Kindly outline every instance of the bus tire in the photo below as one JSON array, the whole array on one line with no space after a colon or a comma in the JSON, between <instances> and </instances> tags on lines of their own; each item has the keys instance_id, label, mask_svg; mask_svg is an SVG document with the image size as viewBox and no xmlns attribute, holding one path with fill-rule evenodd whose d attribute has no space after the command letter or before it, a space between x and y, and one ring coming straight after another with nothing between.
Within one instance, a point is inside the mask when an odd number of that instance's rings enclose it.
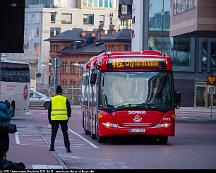
<instances>
[{"instance_id":1,"label":"bus tire","mask_svg":"<svg viewBox=\"0 0 216 173\"><path fill-rule=\"evenodd\" d=\"M91 138L94 139L96 139L96 135L95 134L91 134Z\"/></svg>"},{"instance_id":2,"label":"bus tire","mask_svg":"<svg viewBox=\"0 0 216 173\"><path fill-rule=\"evenodd\" d=\"M90 132L84 128L85 135L90 135Z\"/></svg>"},{"instance_id":3,"label":"bus tire","mask_svg":"<svg viewBox=\"0 0 216 173\"><path fill-rule=\"evenodd\" d=\"M168 140L168 136L160 136L159 139L159 144L167 144Z\"/></svg>"},{"instance_id":4,"label":"bus tire","mask_svg":"<svg viewBox=\"0 0 216 173\"><path fill-rule=\"evenodd\" d=\"M50 102L49 104L49 102L45 102L44 104L44 108L47 110L48 110Z\"/></svg>"},{"instance_id":5,"label":"bus tire","mask_svg":"<svg viewBox=\"0 0 216 173\"><path fill-rule=\"evenodd\" d=\"M98 142L101 143L105 143L106 141L106 137L103 137L98 135L97 138Z\"/></svg>"},{"instance_id":6,"label":"bus tire","mask_svg":"<svg viewBox=\"0 0 216 173\"><path fill-rule=\"evenodd\" d=\"M86 135L90 135L90 132L87 130L86 129L84 124L84 114L83 112L83 117L82 121L83 121L82 123L85 134Z\"/></svg>"}]
</instances>

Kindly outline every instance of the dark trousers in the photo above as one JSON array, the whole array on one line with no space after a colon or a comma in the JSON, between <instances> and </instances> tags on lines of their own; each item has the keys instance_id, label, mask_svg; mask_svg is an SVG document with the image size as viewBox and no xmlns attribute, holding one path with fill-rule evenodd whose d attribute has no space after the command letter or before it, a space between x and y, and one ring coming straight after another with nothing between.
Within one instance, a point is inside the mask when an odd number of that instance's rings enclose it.
<instances>
[{"instance_id":1,"label":"dark trousers","mask_svg":"<svg viewBox=\"0 0 216 173\"><path fill-rule=\"evenodd\" d=\"M6 156L6 154L9 149L9 134L7 133L3 134L1 134L0 137L0 163Z\"/></svg>"},{"instance_id":2,"label":"dark trousers","mask_svg":"<svg viewBox=\"0 0 216 173\"><path fill-rule=\"evenodd\" d=\"M67 122L69 121L52 121L52 128L51 143L51 147L54 147L54 144L57 133L59 127L59 123L60 124L64 139L64 143L66 148L69 148L70 147L69 136L68 138L68 134L67 130L68 132L68 127Z\"/></svg>"}]
</instances>

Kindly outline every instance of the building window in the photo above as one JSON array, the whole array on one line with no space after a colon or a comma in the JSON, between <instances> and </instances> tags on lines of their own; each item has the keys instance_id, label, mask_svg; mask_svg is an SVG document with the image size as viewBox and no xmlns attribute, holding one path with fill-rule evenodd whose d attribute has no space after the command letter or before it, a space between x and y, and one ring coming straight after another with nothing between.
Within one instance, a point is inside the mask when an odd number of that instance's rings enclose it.
<instances>
[{"instance_id":1,"label":"building window","mask_svg":"<svg viewBox=\"0 0 216 173\"><path fill-rule=\"evenodd\" d=\"M182 38L175 37L171 38L171 49L169 54L170 54L174 67L175 66L190 67L191 65L191 49L190 51L191 45L191 38L186 38L188 37Z\"/></svg>"},{"instance_id":2,"label":"building window","mask_svg":"<svg viewBox=\"0 0 216 173\"><path fill-rule=\"evenodd\" d=\"M84 14L83 17L83 24L89 24L94 25L94 14Z\"/></svg>"},{"instance_id":3,"label":"building window","mask_svg":"<svg viewBox=\"0 0 216 173\"><path fill-rule=\"evenodd\" d=\"M94 2L93 3L93 7L98 7L98 0L93 0Z\"/></svg>"},{"instance_id":4,"label":"building window","mask_svg":"<svg viewBox=\"0 0 216 173\"><path fill-rule=\"evenodd\" d=\"M73 62L70 62L70 74L72 74L73 70Z\"/></svg>"},{"instance_id":5,"label":"building window","mask_svg":"<svg viewBox=\"0 0 216 173\"><path fill-rule=\"evenodd\" d=\"M208 42L206 41L204 42L202 42L202 51L201 49L202 53L201 57L202 55L202 70L205 71L207 70L207 66L208 52Z\"/></svg>"},{"instance_id":6,"label":"building window","mask_svg":"<svg viewBox=\"0 0 216 173\"><path fill-rule=\"evenodd\" d=\"M172 62L174 66L185 67L191 67L191 50L190 52L191 45L191 40L190 38L168 37L156 37L150 36L148 42L148 49L153 50L158 50L162 52L163 54L170 55Z\"/></svg>"},{"instance_id":7,"label":"building window","mask_svg":"<svg viewBox=\"0 0 216 173\"><path fill-rule=\"evenodd\" d=\"M104 8L109 8L109 0L104 0Z\"/></svg>"},{"instance_id":8,"label":"building window","mask_svg":"<svg viewBox=\"0 0 216 173\"><path fill-rule=\"evenodd\" d=\"M216 71L216 42L211 42L211 51L210 55L211 59L211 70L214 71L212 70Z\"/></svg>"},{"instance_id":9,"label":"building window","mask_svg":"<svg viewBox=\"0 0 216 173\"><path fill-rule=\"evenodd\" d=\"M73 72L75 75L75 65L74 65L76 62L74 60L73 65Z\"/></svg>"},{"instance_id":10,"label":"building window","mask_svg":"<svg viewBox=\"0 0 216 173\"><path fill-rule=\"evenodd\" d=\"M90 8L94 7L95 8L113 8L113 0L83 0L82 3L82 7L86 7Z\"/></svg>"},{"instance_id":11,"label":"building window","mask_svg":"<svg viewBox=\"0 0 216 173\"><path fill-rule=\"evenodd\" d=\"M55 23L56 21L56 12L51 12L51 23Z\"/></svg>"},{"instance_id":12,"label":"building window","mask_svg":"<svg viewBox=\"0 0 216 173\"><path fill-rule=\"evenodd\" d=\"M195 0L174 0L173 7L173 15L177 15L178 14L183 13L192 9L196 7L196 3Z\"/></svg>"},{"instance_id":13,"label":"building window","mask_svg":"<svg viewBox=\"0 0 216 173\"><path fill-rule=\"evenodd\" d=\"M88 0L88 7L92 7L93 3L93 0Z\"/></svg>"},{"instance_id":14,"label":"building window","mask_svg":"<svg viewBox=\"0 0 216 173\"><path fill-rule=\"evenodd\" d=\"M99 25L104 25L105 21L105 15L99 15Z\"/></svg>"},{"instance_id":15,"label":"building window","mask_svg":"<svg viewBox=\"0 0 216 173\"><path fill-rule=\"evenodd\" d=\"M82 6L85 7L87 7L87 0L83 0L82 2Z\"/></svg>"},{"instance_id":16,"label":"building window","mask_svg":"<svg viewBox=\"0 0 216 173\"><path fill-rule=\"evenodd\" d=\"M68 13L63 13L62 16L62 24L72 24L72 14Z\"/></svg>"},{"instance_id":17,"label":"building window","mask_svg":"<svg viewBox=\"0 0 216 173\"><path fill-rule=\"evenodd\" d=\"M104 5L103 0L99 0L99 7L102 8L103 8L103 3Z\"/></svg>"},{"instance_id":18,"label":"building window","mask_svg":"<svg viewBox=\"0 0 216 173\"><path fill-rule=\"evenodd\" d=\"M51 27L50 30L50 37L56 36L57 35L61 32L61 28L59 28Z\"/></svg>"},{"instance_id":19,"label":"building window","mask_svg":"<svg viewBox=\"0 0 216 173\"><path fill-rule=\"evenodd\" d=\"M149 17L149 30L152 31L169 31L170 23L170 8L170 0L159 0L161 1L155 0L150 0Z\"/></svg>"},{"instance_id":20,"label":"building window","mask_svg":"<svg viewBox=\"0 0 216 173\"><path fill-rule=\"evenodd\" d=\"M65 62L65 68L64 69L66 74L67 72L67 62Z\"/></svg>"},{"instance_id":21,"label":"building window","mask_svg":"<svg viewBox=\"0 0 216 173\"><path fill-rule=\"evenodd\" d=\"M113 0L110 0L109 4L109 8L112 8L113 6Z\"/></svg>"},{"instance_id":22,"label":"building window","mask_svg":"<svg viewBox=\"0 0 216 173\"><path fill-rule=\"evenodd\" d=\"M128 13L127 9L127 5L122 5L121 8L121 14L126 15Z\"/></svg>"},{"instance_id":23,"label":"building window","mask_svg":"<svg viewBox=\"0 0 216 173\"><path fill-rule=\"evenodd\" d=\"M129 51L129 45L124 45L124 51Z\"/></svg>"},{"instance_id":24,"label":"building window","mask_svg":"<svg viewBox=\"0 0 216 173\"><path fill-rule=\"evenodd\" d=\"M164 4L163 15L163 24L162 22L163 26L163 31L169 31L170 29L170 0L164 0Z\"/></svg>"},{"instance_id":25,"label":"building window","mask_svg":"<svg viewBox=\"0 0 216 173\"><path fill-rule=\"evenodd\" d=\"M149 30L160 31L162 31L162 17L163 5L163 1L161 0L157 1L159 0L150 0L149 15Z\"/></svg>"}]
</instances>

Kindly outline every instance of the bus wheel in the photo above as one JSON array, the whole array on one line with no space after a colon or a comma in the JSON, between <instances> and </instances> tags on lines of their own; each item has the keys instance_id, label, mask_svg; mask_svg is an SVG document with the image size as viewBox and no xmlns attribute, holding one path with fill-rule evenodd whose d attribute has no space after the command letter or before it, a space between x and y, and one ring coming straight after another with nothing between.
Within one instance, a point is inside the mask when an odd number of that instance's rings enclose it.
<instances>
[{"instance_id":1,"label":"bus wheel","mask_svg":"<svg viewBox=\"0 0 216 173\"><path fill-rule=\"evenodd\" d=\"M167 144L168 140L168 136L163 136L159 137L159 144Z\"/></svg>"},{"instance_id":2,"label":"bus wheel","mask_svg":"<svg viewBox=\"0 0 216 173\"><path fill-rule=\"evenodd\" d=\"M97 136L97 139L99 143L105 143L106 141L106 137Z\"/></svg>"},{"instance_id":3,"label":"bus wheel","mask_svg":"<svg viewBox=\"0 0 216 173\"><path fill-rule=\"evenodd\" d=\"M91 138L94 139L96 139L96 135L95 134L91 134Z\"/></svg>"},{"instance_id":4,"label":"bus wheel","mask_svg":"<svg viewBox=\"0 0 216 173\"><path fill-rule=\"evenodd\" d=\"M47 111L49 107L49 102L45 102L44 105L44 107Z\"/></svg>"},{"instance_id":5,"label":"bus wheel","mask_svg":"<svg viewBox=\"0 0 216 173\"><path fill-rule=\"evenodd\" d=\"M82 123L85 134L86 135L90 135L90 132L87 130L86 129L84 124L84 112L83 115L82 121L83 121Z\"/></svg>"},{"instance_id":6,"label":"bus wheel","mask_svg":"<svg viewBox=\"0 0 216 173\"><path fill-rule=\"evenodd\" d=\"M85 135L90 135L90 132L84 128Z\"/></svg>"}]
</instances>

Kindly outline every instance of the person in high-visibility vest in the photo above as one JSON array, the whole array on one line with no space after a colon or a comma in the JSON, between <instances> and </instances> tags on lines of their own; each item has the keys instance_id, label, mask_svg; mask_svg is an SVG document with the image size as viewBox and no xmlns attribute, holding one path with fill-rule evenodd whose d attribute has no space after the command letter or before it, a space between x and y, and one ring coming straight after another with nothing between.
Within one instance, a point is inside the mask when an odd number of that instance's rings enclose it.
<instances>
[{"instance_id":1,"label":"person in high-visibility vest","mask_svg":"<svg viewBox=\"0 0 216 173\"><path fill-rule=\"evenodd\" d=\"M51 143L49 151L55 151L54 143L59 126L60 125L61 127L64 139L64 142L66 149L67 152L71 152L70 148L70 144L68 134L68 121L71 115L71 109L70 104L68 100L65 96L62 95L62 89L60 85L56 87L56 96L52 97L52 99L51 99L48 111L48 118L50 125L51 123L52 130L51 139Z\"/></svg>"}]
</instances>

